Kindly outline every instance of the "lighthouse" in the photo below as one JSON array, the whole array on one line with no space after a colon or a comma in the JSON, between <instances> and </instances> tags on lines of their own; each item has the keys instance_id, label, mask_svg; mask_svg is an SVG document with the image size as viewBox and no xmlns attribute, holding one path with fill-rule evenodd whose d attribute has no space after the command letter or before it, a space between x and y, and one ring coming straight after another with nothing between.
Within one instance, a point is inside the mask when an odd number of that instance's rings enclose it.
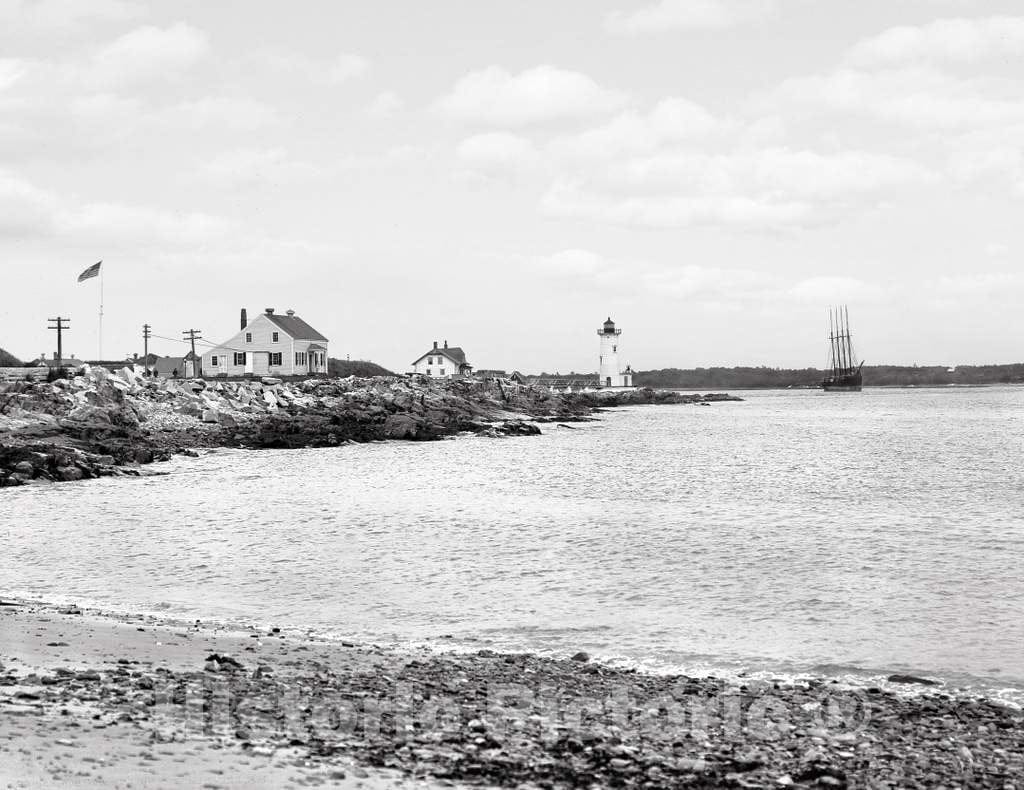
<instances>
[{"instance_id":1,"label":"lighthouse","mask_svg":"<svg viewBox=\"0 0 1024 790\"><path fill-rule=\"evenodd\" d=\"M599 377L601 387L632 387L632 370L628 366L624 372L619 368L618 353L619 340L622 329L617 329L610 316L597 331L600 341Z\"/></svg>"}]
</instances>

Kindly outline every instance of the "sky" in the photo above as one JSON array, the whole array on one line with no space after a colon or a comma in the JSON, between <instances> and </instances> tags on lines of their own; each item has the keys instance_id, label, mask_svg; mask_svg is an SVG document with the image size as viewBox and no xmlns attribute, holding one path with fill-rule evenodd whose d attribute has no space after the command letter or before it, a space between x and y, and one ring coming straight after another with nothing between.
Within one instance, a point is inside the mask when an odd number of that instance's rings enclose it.
<instances>
[{"instance_id":1,"label":"sky","mask_svg":"<svg viewBox=\"0 0 1024 790\"><path fill-rule=\"evenodd\" d=\"M64 350L94 359L99 349L99 279L75 282L84 268L103 259L103 356L114 359L142 351L142 324L152 325L151 351L180 355L182 331L194 327L213 343L237 332L239 310L292 309L330 339L331 357L372 360L401 373L436 340L463 347L475 367L558 372L597 370L598 327L610 315L621 329L620 357L637 369L723 365L824 366L829 304L847 304L857 352L869 364L1005 363L1024 360L1024 9L1017 0L463 0L335 2L64 0L0 0L0 346L26 360L57 348L47 318L71 317Z\"/></svg>"}]
</instances>

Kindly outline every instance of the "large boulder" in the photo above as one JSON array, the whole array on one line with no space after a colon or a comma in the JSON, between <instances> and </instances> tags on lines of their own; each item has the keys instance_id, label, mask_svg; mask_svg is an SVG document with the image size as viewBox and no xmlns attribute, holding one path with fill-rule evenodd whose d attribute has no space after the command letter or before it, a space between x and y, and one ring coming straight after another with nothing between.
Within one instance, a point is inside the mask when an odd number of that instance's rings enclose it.
<instances>
[{"instance_id":1,"label":"large boulder","mask_svg":"<svg viewBox=\"0 0 1024 790\"><path fill-rule=\"evenodd\" d=\"M391 439L416 439L419 434L421 425L414 417L408 414L392 414L387 417L384 422L383 431L384 438Z\"/></svg>"},{"instance_id":2,"label":"large boulder","mask_svg":"<svg viewBox=\"0 0 1024 790\"><path fill-rule=\"evenodd\" d=\"M55 478L61 481L73 481L82 480L85 476L83 471L76 466L60 466L62 467L57 467L54 473Z\"/></svg>"},{"instance_id":3,"label":"large boulder","mask_svg":"<svg viewBox=\"0 0 1024 790\"><path fill-rule=\"evenodd\" d=\"M107 426L111 425L111 419L109 413L104 409L94 405L87 404L76 407L70 411L67 418L79 422L103 425Z\"/></svg>"}]
</instances>

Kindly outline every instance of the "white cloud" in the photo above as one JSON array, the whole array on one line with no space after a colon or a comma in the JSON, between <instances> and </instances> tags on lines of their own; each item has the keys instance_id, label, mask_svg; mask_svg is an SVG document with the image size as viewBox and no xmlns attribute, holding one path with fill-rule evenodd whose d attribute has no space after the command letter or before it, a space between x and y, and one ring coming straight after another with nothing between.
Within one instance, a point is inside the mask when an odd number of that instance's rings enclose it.
<instances>
[{"instance_id":1,"label":"white cloud","mask_svg":"<svg viewBox=\"0 0 1024 790\"><path fill-rule=\"evenodd\" d=\"M684 98L671 97L659 101L649 113L643 114L633 110L622 113L601 126L555 140L551 147L562 156L605 158L619 154L649 152L667 144L698 140L725 128L726 124L718 120L705 108Z\"/></svg>"},{"instance_id":2,"label":"white cloud","mask_svg":"<svg viewBox=\"0 0 1024 790\"><path fill-rule=\"evenodd\" d=\"M643 274L640 279L643 286L652 293L690 299L698 298L715 300L738 301L763 295L773 282L772 277L765 273L740 268L732 269L717 267L707 267L689 264L681 267L667 267Z\"/></svg>"},{"instance_id":3,"label":"white cloud","mask_svg":"<svg viewBox=\"0 0 1024 790\"><path fill-rule=\"evenodd\" d=\"M930 283L930 287L940 295L958 298L975 297L986 297L996 294L1002 294L1024 290L1024 273L997 272L995 273L980 273L961 275L950 275L937 277Z\"/></svg>"},{"instance_id":4,"label":"white cloud","mask_svg":"<svg viewBox=\"0 0 1024 790\"><path fill-rule=\"evenodd\" d=\"M462 141L456 149L456 155L463 164L475 170L486 172L502 172L513 171L531 166L537 161L538 153L532 142L525 138L508 132L493 132L473 136Z\"/></svg>"},{"instance_id":5,"label":"white cloud","mask_svg":"<svg viewBox=\"0 0 1024 790\"><path fill-rule=\"evenodd\" d=\"M550 255L538 257L533 260L534 266L547 274L562 277L594 276L608 271L613 268L611 263L603 257L588 250L580 249L567 249Z\"/></svg>"},{"instance_id":6,"label":"white cloud","mask_svg":"<svg viewBox=\"0 0 1024 790\"><path fill-rule=\"evenodd\" d=\"M191 67L208 54L209 50L208 38L205 32L180 22L166 28L144 26L128 32L95 52L86 80L92 84L117 86L142 82L157 78L169 78Z\"/></svg>"},{"instance_id":7,"label":"white cloud","mask_svg":"<svg viewBox=\"0 0 1024 790\"><path fill-rule=\"evenodd\" d=\"M804 201L765 201L741 195L666 195L654 196L632 195L610 195L567 180L560 180L555 182L542 198L541 209L543 214L554 217L584 219L613 224L655 228L664 228L708 225L752 229L771 229L812 224L815 216L814 208Z\"/></svg>"},{"instance_id":8,"label":"white cloud","mask_svg":"<svg viewBox=\"0 0 1024 790\"><path fill-rule=\"evenodd\" d=\"M10 58L0 58L0 92L10 89L23 77L28 68L28 64L22 60Z\"/></svg>"},{"instance_id":9,"label":"white cloud","mask_svg":"<svg viewBox=\"0 0 1024 790\"><path fill-rule=\"evenodd\" d=\"M137 17L140 13L140 8L137 4L123 0L0 0L0 25L5 33L21 29L46 31L68 29L94 21L122 21Z\"/></svg>"},{"instance_id":10,"label":"white cloud","mask_svg":"<svg viewBox=\"0 0 1024 790\"><path fill-rule=\"evenodd\" d=\"M848 53L847 60L854 65L871 66L913 62L945 61L970 63L982 60L1024 56L1024 17L991 17L982 19L972 18L939 19L921 26L903 26L891 28L875 36L858 42Z\"/></svg>"},{"instance_id":11,"label":"white cloud","mask_svg":"<svg viewBox=\"0 0 1024 790\"><path fill-rule=\"evenodd\" d=\"M60 237L78 242L84 239L107 244L122 244L184 246L200 244L225 235L235 224L228 219L198 212L174 212L146 206L103 202L83 202L37 186L16 174L0 170L0 236L33 237Z\"/></svg>"},{"instance_id":12,"label":"white cloud","mask_svg":"<svg viewBox=\"0 0 1024 790\"><path fill-rule=\"evenodd\" d=\"M277 111L272 107L259 101L244 97L208 96L198 99L185 101L150 112L142 120L148 125L163 129L170 127L190 131L219 129L227 132L255 130L277 122L279 118Z\"/></svg>"},{"instance_id":13,"label":"white cloud","mask_svg":"<svg viewBox=\"0 0 1024 790\"><path fill-rule=\"evenodd\" d=\"M114 244L126 243L189 246L203 243L224 236L235 224L223 218L198 212L173 212L149 207L111 203L89 203L59 212L57 219L57 232L62 235Z\"/></svg>"},{"instance_id":14,"label":"white cloud","mask_svg":"<svg viewBox=\"0 0 1024 790\"><path fill-rule=\"evenodd\" d=\"M789 79L780 84L763 103L775 111L804 107L812 109L861 114L916 127L950 130L975 128L989 125L1024 122L1024 100L1015 86L1001 81L957 78L928 68L907 68L872 72L844 68L829 74Z\"/></svg>"},{"instance_id":15,"label":"white cloud","mask_svg":"<svg viewBox=\"0 0 1024 790\"><path fill-rule=\"evenodd\" d=\"M841 276L819 276L803 280L785 290L785 295L795 300L812 304L834 304L850 302L869 302L881 300L886 296L886 290L878 285L868 283L856 278Z\"/></svg>"},{"instance_id":16,"label":"white cloud","mask_svg":"<svg viewBox=\"0 0 1024 790\"><path fill-rule=\"evenodd\" d=\"M541 209L544 214L651 227L677 227L707 225L767 230L818 225L832 222L852 209L873 204L878 195L900 187L933 183L939 176L913 161L861 151L819 152L775 147L761 150L736 149L713 154L697 149L674 149L647 156L610 159L603 167L592 164L573 176L563 173L542 198Z\"/></svg>"},{"instance_id":17,"label":"white cloud","mask_svg":"<svg viewBox=\"0 0 1024 790\"><path fill-rule=\"evenodd\" d=\"M590 117L613 111L624 105L625 97L619 93L602 87L587 75L542 64L514 75L499 67L493 66L468 74L457 81L450 92L438 101L438 108L448 116L461 121L503 126L518 126L560 120Z\"/></svg>"},{"instance_id":18,"label":"white cloud","mask_svg":"<svg viewBox=\"0 0 1024 790\"><path fill-rule=\"evenodd\" d=\"M711 29L722 29L767 18L776 11L775 0L659 0L632 12L615 11L605 19L605 27L609 32L627 34L652 33L674 30Z\"/></svg>"},{"instance_id":19,"label":"white cloud","mask_svg":"<svg viewBox=\"0 0 1024 790\"><path fill-rule=\"evenodd\" d=\"M338 83L363 75L368 71L370 63L367 59L359 55L348 53L342 53L335 58L328 68L327 73L328 79L333 82Z\"/></svg>"},{"instance_id":20,"label":"white cloud","mask_svg":"<svg viewBox=\"0 0 1024 790\"><path fill-rule=\"evenodd\" d=\"M53 215L57 205L56 197L14 174L0 169L0 237L19 237L45 235L53 230Z\"/></svg>"},{"instance_id":21,"label":"white cloud","mask_svg":"<svg viewBox=\"0 0 1024 790\"><path fill-rule=\"evenodd\" d=\"M377 94L367 107L365 112L372 117L381 118L390 117L403 109L405 105L404 101L397 93L390 91L385 91Z\"/></svg>"},{"instance_id":22,"label":"white cloud","mask_svg":"<svg viewBox=\"0 0 1024 790\"><path fill-rule=\"evenodd\" d=\"M222 153L203 165L199 171L199 177L203 180L221 187L234 188L251 187L263 183L278 184L317 177L320 171L311 164L292 159L283 148L241 148Z\"/></svg>"}]
</instances>

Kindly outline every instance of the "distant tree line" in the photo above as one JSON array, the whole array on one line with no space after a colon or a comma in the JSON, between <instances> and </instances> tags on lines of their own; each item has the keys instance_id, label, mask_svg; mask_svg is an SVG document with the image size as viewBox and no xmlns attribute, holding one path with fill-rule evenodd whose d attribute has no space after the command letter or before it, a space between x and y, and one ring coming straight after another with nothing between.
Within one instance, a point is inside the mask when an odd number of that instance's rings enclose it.
<instances>
[{"instance_id":1,"label":"distant tree line","mask_svg":"<svg viewBox=\"0 0 1024 790\"><path fill-rule=\"evenodd\" d=\"M712 367L691 369L670 368L650 371L638 371L633 379L637 385L660 388L725 389L741 389L807 387L820 385L825 372L814 368L794 369L763 367ZM863 373L865 386L931 386L1024 383L1024 362L1004 365L962 365L952 369L942 366L902 366L888 365L864 366Z\"/></svg>"}]
</instances>

